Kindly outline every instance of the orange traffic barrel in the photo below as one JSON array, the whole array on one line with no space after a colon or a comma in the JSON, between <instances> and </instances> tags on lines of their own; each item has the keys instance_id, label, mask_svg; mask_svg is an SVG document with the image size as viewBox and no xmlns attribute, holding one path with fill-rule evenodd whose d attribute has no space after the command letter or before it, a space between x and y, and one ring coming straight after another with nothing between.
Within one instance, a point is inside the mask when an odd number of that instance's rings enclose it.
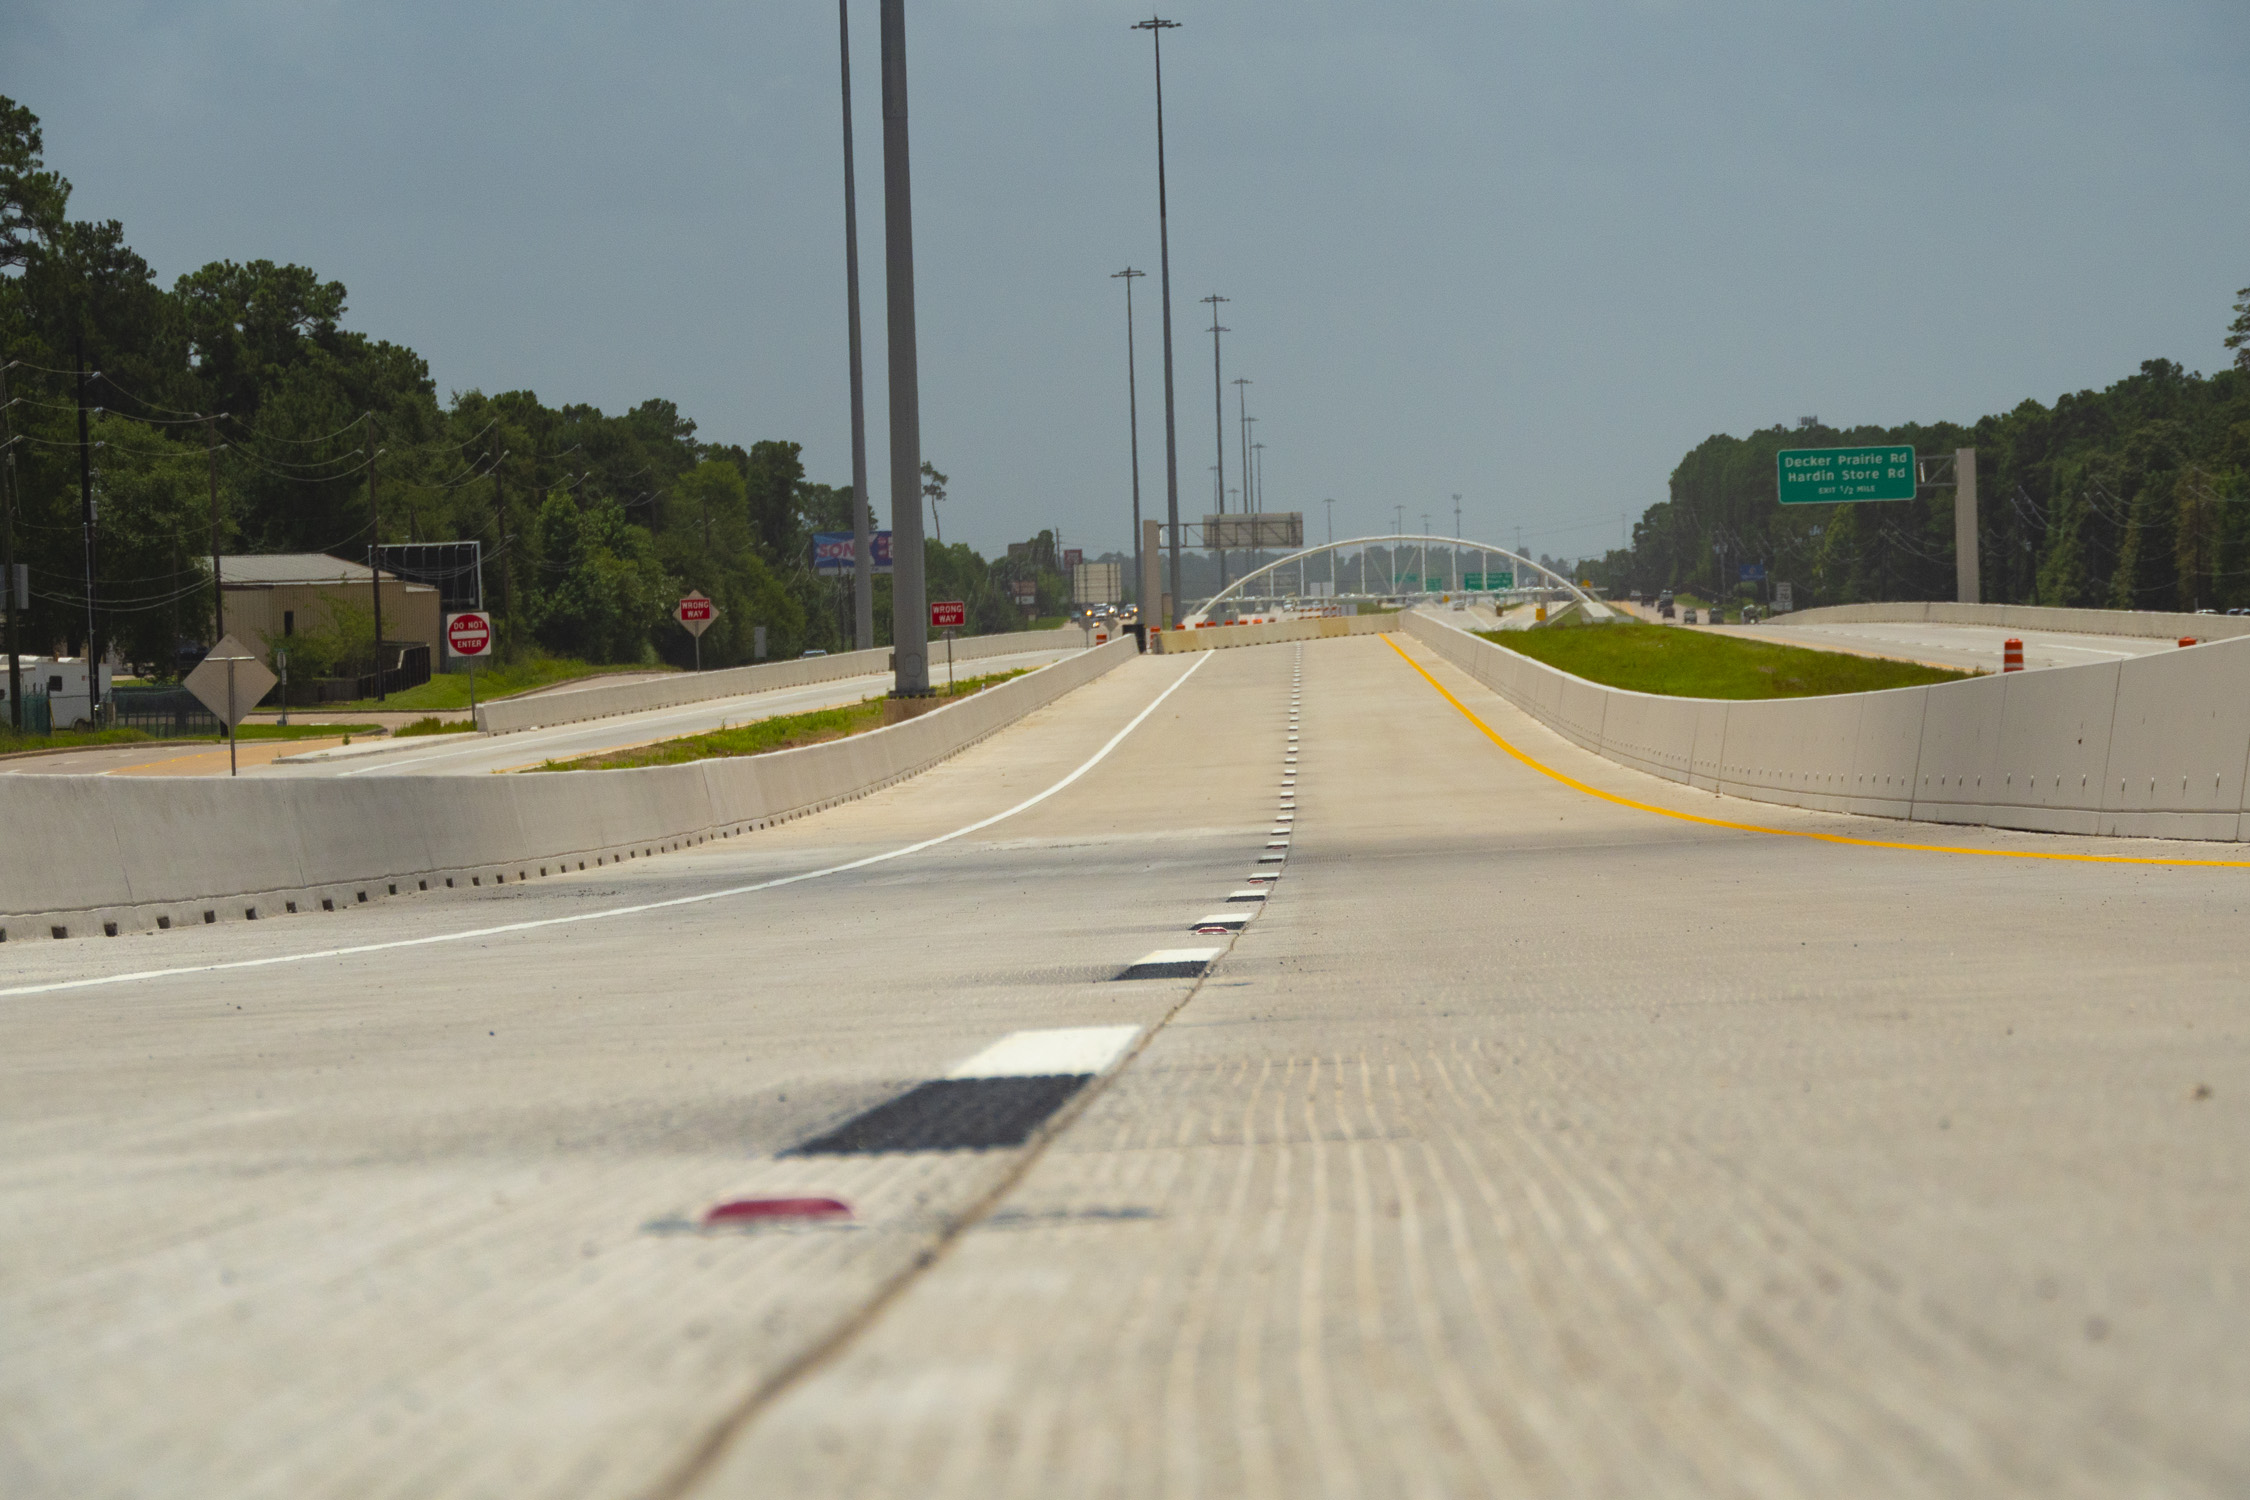
<instances>
[{"instance_id":1,"label":"orange traffic barrel","mask_svg":"<svg viewBox=\"0 0 2250 1500\"><path fill-rule=\"evenodd\" d=\"M2023 658L2023 647L2020 639L2010 638L2004 642L2003 665L2003 672L2016 672L2024 669Z\"/></svg>"}]
</instances>

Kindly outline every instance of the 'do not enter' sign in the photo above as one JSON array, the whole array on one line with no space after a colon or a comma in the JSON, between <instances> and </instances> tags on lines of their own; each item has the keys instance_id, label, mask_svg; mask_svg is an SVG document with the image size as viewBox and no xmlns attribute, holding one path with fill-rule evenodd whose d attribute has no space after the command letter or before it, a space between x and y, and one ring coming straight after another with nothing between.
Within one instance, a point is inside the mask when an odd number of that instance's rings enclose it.
<instances>
[{"instance_id":1,"label":"'do not enter' sign","mask_svg":"<svg viewBox=\"0 0 2250 1500\"><path fill-rule=\"evenodd\" d=\"M445 624L446 641L449 651L456 656L475 658L488 654L492 638L490 617L481 612L461 612L448 615Z\"/></svg>"}]
</instances>

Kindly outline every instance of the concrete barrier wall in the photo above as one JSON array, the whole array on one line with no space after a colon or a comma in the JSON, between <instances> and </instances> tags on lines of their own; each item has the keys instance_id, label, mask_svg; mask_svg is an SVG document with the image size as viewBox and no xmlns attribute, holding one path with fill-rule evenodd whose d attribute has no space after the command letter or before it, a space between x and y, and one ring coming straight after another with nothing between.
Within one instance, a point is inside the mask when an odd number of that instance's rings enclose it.
<instances>
[{"instance_id":1,"label":"concrete barrier wall","mask_svg":"<svg viewBox=\"0 0 2250 1500\"><path fill-rule=\"evenodd\" d=\"M888 647L697 673L686 673L627 683L557 690L480 705L475 716L478 728L497 734L582 721L891 671ZM957 639L952 646L956 664L1022 652L1078 649L1086 638L1076 630L1017 632ZM943 643L932 642L933 661L943 661Z\"/></svg>"},{"instance_id":2,"label":"concrete barrier wall","mask_svg":"<svg viewBox=\"0 0 2250 1500\"><path fill-rule=\"evenodd\" d=\"M759 756L636 770L376 779L0 777L0 939L142 931L349 906L446 886L505 884L632 859L738 834L855 798L933 766L1136 655L1130 637L1079 654L909 721L839 741Z\"/></svg>"},{"instance_id":3,"label":"concrete barrier wall","mask_svg":"<svg viewBox=\"0 0 2250 1500\"><path fill-rule=\"evenodd\" d=\"M1815 607L1774 617L1774 623L1803 624L1832 623L1927 623L2098 635L2117 635L2174 640L2190 636L2209 641L2250 636L2250 617L1989 604L1971 605L1946 602L1893 602Z\"/></svg>"},{"instance_id":4,"label":"concrete barrier wall","mask_svg":"<svg viewBox=\"0 0 2250 1500\"><path fill-rule=\"evenodd\" d=\"M2004 675L1880 692L1785 700L1737 701L1660 697L1595 685L1488 642L1425 614L1406 615L1407 631L1560 735L1611 760L1669 780L1752 800L1884 817L2086 834L2234 841L2250 838L2250 640L2230 640L2118 662Z\"/></svg>"},{"instance_id":5,"label":"concrete barrier wall","mask_svg":"<svg viewBox=\"0 0 2250 1500\"><path fill-rule=\"evenodd\" d=\"M1256 624L1218 626L1150 632L1150 650L1164 655L1255 645L1380 633L1398 628L1399 613L1312 618Z\"/></svg>"}]
</instances>

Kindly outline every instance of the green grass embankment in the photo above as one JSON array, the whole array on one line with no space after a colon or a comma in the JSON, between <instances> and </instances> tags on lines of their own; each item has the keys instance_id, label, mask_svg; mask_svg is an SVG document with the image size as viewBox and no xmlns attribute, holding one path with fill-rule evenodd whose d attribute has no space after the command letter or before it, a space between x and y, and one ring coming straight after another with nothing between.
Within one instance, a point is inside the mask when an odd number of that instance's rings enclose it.
<instances>
[{"instance_id":1,"label":"green grass embankment","mask_svg":"<svg viewBox=\"0 0 2250 1500\"><path fill-rule=\"evenodd\" d=\"M1612 687L1651 694L1743 700L1788 698L1871 691L1960 680L1976 675L1898 661L1806 649L1670 627L1621 621L1578 628L1480 633L1482 638L1571 674Z\"/></svg>"},{"instance_id":2,"label":"green grass embankment","mask_svg":"<svg viewBox=\"0 0 2250 1500\"><path fill-rule=\"evenodd\" d=\"M641 665L598 665L567 658L534 658L520 662L479 667L476 674L476 698L480 704L564 682L600 675L669 670ZM422 712L466 709L469 702L469 678L465 672L436 675L428 682L376 701L372 698L320 705L315 711L355 711Z\"/></svg>"},{"instance_id":3,"label":"green grass embankment","mask_svg":"<svg viewBox=\"0 0 2250 1500\"><path fill-rule=\"evenodd\" d=\"M566 761L549 761L533 769L540 771L619 769L683 764L704 759L751 756L832 741L878 728L882 726L885 698L878 696L847 705L760 720L743 725ZM964 697L1023 674L1029 668L960 680L950 695L941 687L937 696Z\"/></svg>"}]
</instances>

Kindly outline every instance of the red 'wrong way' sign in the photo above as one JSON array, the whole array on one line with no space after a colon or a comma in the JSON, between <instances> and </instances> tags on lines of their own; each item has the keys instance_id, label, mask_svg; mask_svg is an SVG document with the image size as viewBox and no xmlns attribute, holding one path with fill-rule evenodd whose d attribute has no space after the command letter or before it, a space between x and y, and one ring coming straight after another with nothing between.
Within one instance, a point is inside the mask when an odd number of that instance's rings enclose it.
<instances>
[{"instance_id":1,"label":"red 'wrong way' sign","mask_svg":"<svg viewBox=\"0 0 2250 1500\"><path fill-rule=\"evenodd\" d=\"M488 653L492 637L491 623L488 616L480 612L461 612L447 616L445 626L447 645L453 655L465 657L477 657Z\"/></svg>"},{"instance_id":2,"label":"red 'wrong way' sign","mask_svg":"<svg viewBox=\"0 0 2250 1500\"><path fill-rule=\"evenodd\" d=\"M713 601L699 591L693 592L679 600L674 613L678 622L698 638L715 619L715 607Z\"/></svg>"},{"instance_id":3,"label":"red 'wrong way' sign","mask_svg":"<svg viewBox=\"0 0 2250 1500\"><path fill-rule=\"evenodd\" d=\"M963 628L966 622L965 601L932 601L930 605L930 623L933 628Z\"/></svg>"}]
</instances>

